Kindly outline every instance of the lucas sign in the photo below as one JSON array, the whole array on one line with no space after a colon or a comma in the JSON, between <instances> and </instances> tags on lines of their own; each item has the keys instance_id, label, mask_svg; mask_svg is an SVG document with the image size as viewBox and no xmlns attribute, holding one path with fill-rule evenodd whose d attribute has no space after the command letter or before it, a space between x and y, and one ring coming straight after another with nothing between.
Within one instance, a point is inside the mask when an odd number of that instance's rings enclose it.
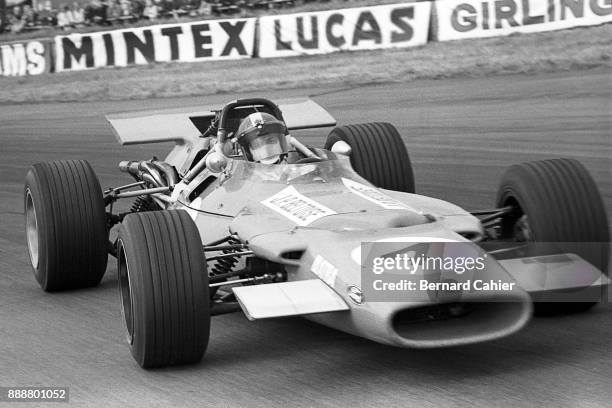
<instances>
[{"instance_id":1,"label":"lucas sign","mask_svg":"<svg viewBox=\"0 0 612 408\"><path fill-rule=\"evenodd\" d=\"M366 50L424 45L427 41L431 7L429 2L396 4L284 15L260 17L260 39L259 56L263 58L323 54L345 50Z\"/></svg>"}]
</instances>

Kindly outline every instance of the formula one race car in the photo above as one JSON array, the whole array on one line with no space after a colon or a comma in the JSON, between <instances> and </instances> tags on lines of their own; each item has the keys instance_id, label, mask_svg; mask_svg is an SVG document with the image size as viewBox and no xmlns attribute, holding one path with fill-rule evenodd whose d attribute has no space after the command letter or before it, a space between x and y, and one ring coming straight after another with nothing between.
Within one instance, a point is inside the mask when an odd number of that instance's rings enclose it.
<instances>
[{"instance_id":1,"label":"formula one race car","mask_svg":"<svg viewBox=\"0 0 612 408\"><path fill-rule=\"evenodd\" d=\"M28 248L36 279L46 292L96 286L106 270L108 253L116 258L123 313L129 346L137 363L146 368L199 362L208 346L211 316L242 310L249 319L302 315L325 325L386 344L407 347L435 347L473 343L502 337L522 329L534 311L548 312L585 310L600 300L608 284L609 228L603 201L591 176L579 162L571 159L554 159L511 166L502 178L495 208L470 213L448 202L415 194L414 178L407 150L396 128L385 122L334 127L322 148L303 145L289 132L337 125L331 115L310 99L277 104L261 97L234 101L213 112L194 109L112 115L107 118L123 145L172 141L177 144L164 160L121 161L118 168L134 178L133 183L103 191L91 166L81 159L34 164L27 174L25 189L25 216ZM468 252L479 255L481 269L468 275L436 265L434 272L415 267L409 275L428 282L422 290L398 290L400 281L382 283L380 272L368 270L374 252L393 262L410 253L412 265L420 265L416 258L439 254L455 263ZM266 151L271 143L281 142L274 163L243 147L241 140L248 140ZM115 202L130 198L134 200L131 210L122 214L112 210ZM280 139L257 139L270 129L283 134ZM388 275L391 280L401 275L397 263ZM471 288L458 276L474 278ZM375 291L389 288L389 298Z\"/></svg>"}]
</instances>

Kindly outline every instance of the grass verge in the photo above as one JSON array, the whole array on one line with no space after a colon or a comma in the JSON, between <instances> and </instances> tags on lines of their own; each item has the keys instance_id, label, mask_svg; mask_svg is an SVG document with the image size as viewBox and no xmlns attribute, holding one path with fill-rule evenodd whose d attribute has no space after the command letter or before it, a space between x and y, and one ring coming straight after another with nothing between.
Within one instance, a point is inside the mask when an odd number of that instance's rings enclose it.
<instances>
[{"instance_id":1,"label":"grass verge","mask_svg":"<svg viewBox=\"0 0 612 408\"><path fill-rule=\"evenodd\" d=\"M137 67L104 69L93 71L53 74L30 77L0 79L0 103L20 102L111 100L138 99L203 95L237 91L241 92L312 87L334 87L381 83L398 83L424 78L472 77L513 73L532 73L612 67L612 23L601 26L525 35L429 44L418 48L363 52L345 52L319 56L196 63L168 63Z\"/></svg>"}]
</instances>

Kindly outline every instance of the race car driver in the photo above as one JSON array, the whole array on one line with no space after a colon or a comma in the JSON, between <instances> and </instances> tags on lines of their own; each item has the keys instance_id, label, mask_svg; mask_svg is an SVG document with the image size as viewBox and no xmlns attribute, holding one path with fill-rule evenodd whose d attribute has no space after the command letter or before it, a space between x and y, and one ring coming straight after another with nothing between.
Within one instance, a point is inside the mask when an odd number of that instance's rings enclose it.
<instances>
[{"instance_id":1,"label":"race car driver","mask_svg":"<svg viewBox=\"0 0 612 408\"><path fill-rule=\"evenodd\" d=\"M241 123L236 133L236 139L240 146L247 160L267 164L277 164L286 160L288 150L286 137L287 131L285 124L271 115L266 113L256 112L246 117Z\"/></svg>"}]
</instances>

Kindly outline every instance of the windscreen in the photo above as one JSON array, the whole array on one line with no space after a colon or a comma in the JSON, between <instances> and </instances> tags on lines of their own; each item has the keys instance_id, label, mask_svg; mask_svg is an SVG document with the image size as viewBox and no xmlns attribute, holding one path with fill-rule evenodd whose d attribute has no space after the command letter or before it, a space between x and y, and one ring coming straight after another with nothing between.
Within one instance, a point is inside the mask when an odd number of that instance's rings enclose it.
<instances>
[{"instance_id":1,"label":"windscreen","mask_svg":"<svg viewBox=\"0 0 612 408\"><path fill-rule=\"evenodd\" d=\"M355 173L350 164L350 158L339 156L335 159L312 163L302 164L290 164L286 163L269 165L258 163L239 160L233 160L228 167L233 167L230 171L233 175L232 180L227 181L228 184L238 183L248 180L248 183L259 183L290 184L328 183L341 182L341 178L352 179L367 183Z\"/></svg>"}]
</instances>

